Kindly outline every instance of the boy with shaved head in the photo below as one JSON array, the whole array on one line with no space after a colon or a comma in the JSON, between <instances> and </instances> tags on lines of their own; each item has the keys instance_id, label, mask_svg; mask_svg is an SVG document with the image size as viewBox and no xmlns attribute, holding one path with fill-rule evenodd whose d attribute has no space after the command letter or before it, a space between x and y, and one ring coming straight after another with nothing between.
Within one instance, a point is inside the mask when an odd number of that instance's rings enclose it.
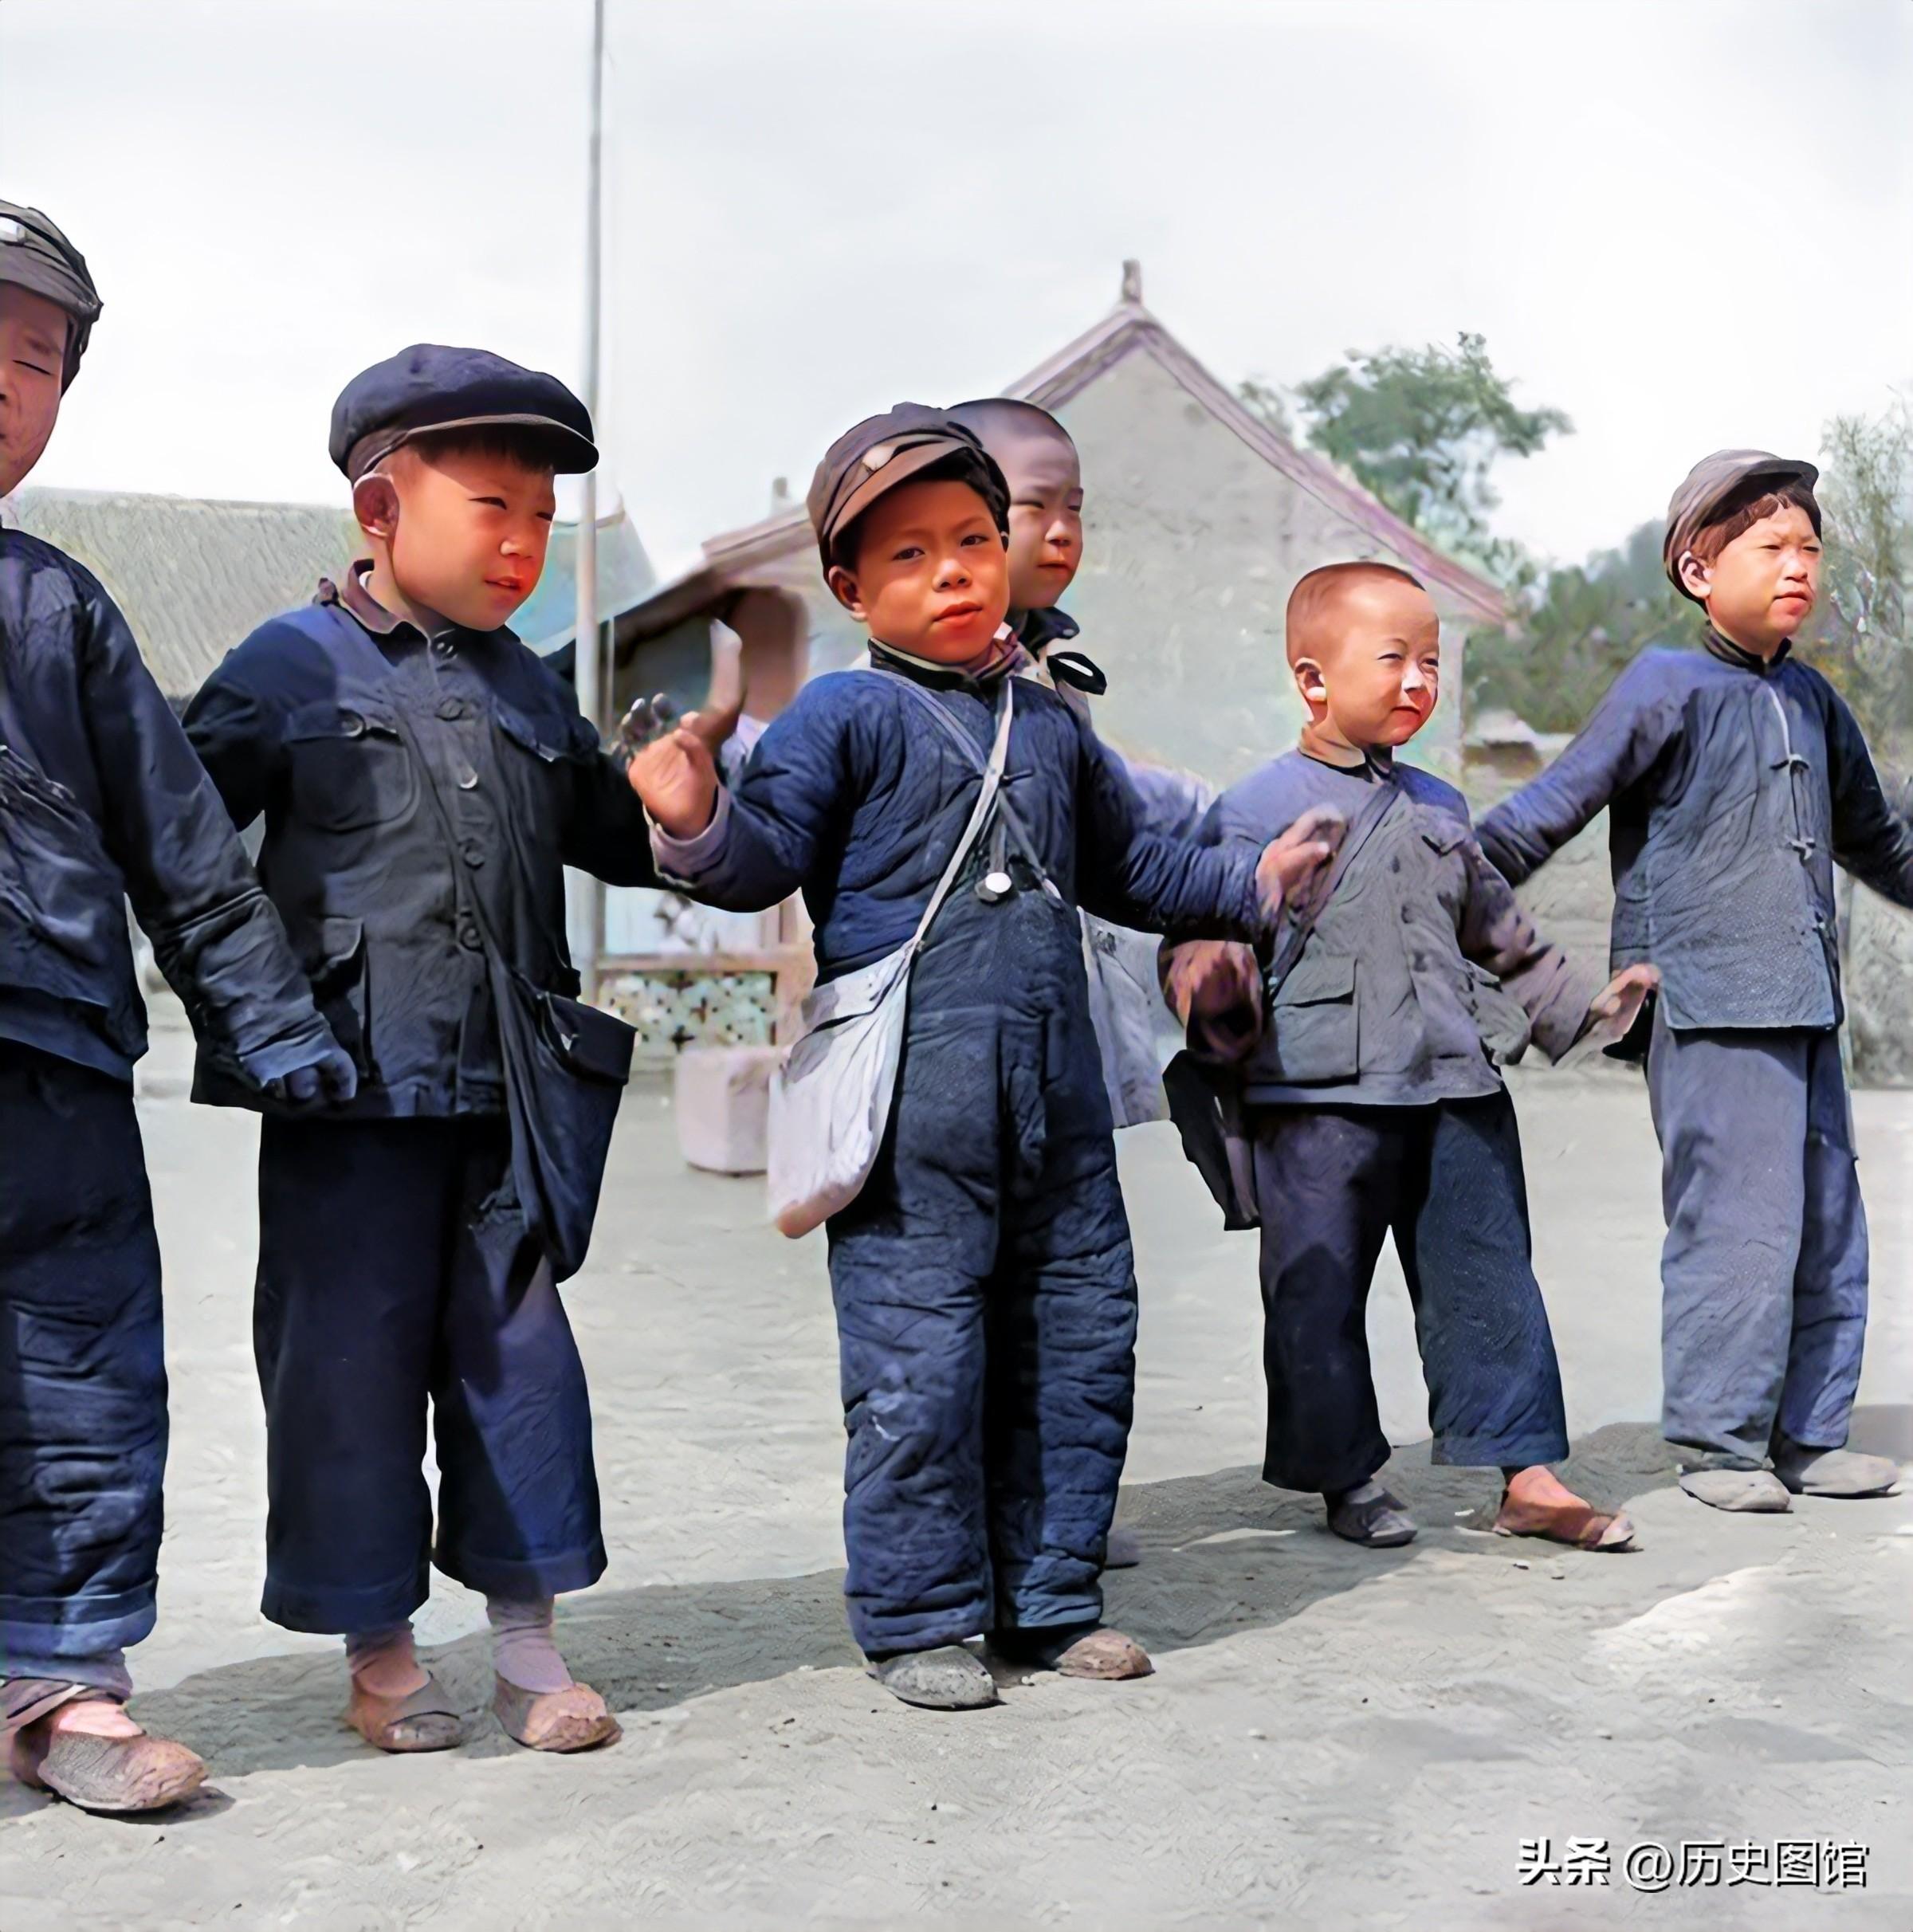
<instances>
[{"instance_id":1,"label":"boy with shaved head","mask_svg":"<svg viewBox=\"0 0 1913 1932\"><path fill-rule=\"evenodd\" d=\"M1045 681L1087 720L1089 697L1107 689L1102 670L1070 646L1080 627L1059 605L1075 576L1082 559L1084 493L1079 454L1066 427L1047 410L1019 399L996 396L959 404L949 414L972 432L1002 471L1009 491L1008 555L1011 604L1008 621L1027 659L1027 674ZM1157 982L1157 938L1084 913L1082 921L1091 1012L1114 1123L1119 1129L1164 1118L1167 1111L1161 1075L1165 1054L1159 1039L1167 1019ZM1153 832L1179 839L1192 837L1215 796L1214 787L1188 773L1118 757ZM1132 1531L1118 1525L1109 1537L1106 1567L1129 1567L1139 1561L1140 1547Z\"/></svg>"},{"instance_id":2,"label":"boy with shaved head","mask_svg":"<svg viewBox=\"0 0 1913 1932\"><path fill-rule=\"evenodd\" d=\"M1168 991L1196 1039L1239 1059L1261 1235L1269 1412L1265 1480L1324 1494L1331 1530L1369 1547L1404 1544L1416 1533L1403 1506L1373 1478L1390 1454L1378 1417L1365 1333L1365 1304L1384 1237L1393 1232L1414 1306L1438 1463L1499 1466L1506 1482L1495 1529L1610 1551L1629 1545L1632 1526L1572 1494L1545 1467L1568 1453L1559 1372L1531 1258L1518 1128L1498 1066L1537 1039L1552 1059L1561 1057L1594 1023L1630 1020L1652 981L1648 968L1631 968L1598 996L1529 921L1472 838L1465 800L1448 784L1394 757L1433 713L1440 673L1438 615L1416 579L1383 562L1351 562L1312 571L1295 587L1286 610L1287 655L1308 714L1299 745L1223 794L1200 836L1228 850L1256 849L1314 807L1332 807L1348 819L1337 858L1280 939L1266 980L1244 948L1205 944L1173 948L1165 963Z\"/></svg>"}]
</instances>

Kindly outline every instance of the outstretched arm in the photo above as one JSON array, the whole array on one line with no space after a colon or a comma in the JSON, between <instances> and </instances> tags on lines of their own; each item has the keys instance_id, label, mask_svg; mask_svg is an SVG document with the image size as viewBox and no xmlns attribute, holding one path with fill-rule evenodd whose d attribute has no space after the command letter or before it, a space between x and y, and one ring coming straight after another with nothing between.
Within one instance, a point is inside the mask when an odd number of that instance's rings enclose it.
<instances>
[{"instance_id":1,"label":"outstretched arm","mask_svg":"<svg viewBox=\"0 0 1913 1932\"><path fill-rule=\"evenodd\" d=\"M1468 879L1467 896L1458 937L1463 956L1494 973L1528 1015L1533 1037L1551 1061L1559 1061L1585 1031L1598 982L1576 969L1561 948L1542 933L1519 904L1511 887L1471 837L1463 848Z\"/></svg>"},{"instance_id":2,"label":"outstretched arm","mask_svg":"<svg viewBox=\"0 0 1913 1932\"><path fill-rule=\"evenodd\" d=\"M1640 658L1623 671L1582 730L1553 764L1530 783L1495 807L1479 823L1477 836L1487 859L1510 884L1519 885L1586 827L1614 798L1645 776L1679 729L1679 705L1655 659Z\"/></svg>"},{"instance_id":3,"label":"outstretched arm","mask_svg":"<svg viewBox=\"0 0 1913 1932\"><path fill-rule=\"evenodd\" d=\"M1829 688L1829 748L1834 857L1840 865L1874 889L1902 906L1913 907L1913 822L1887 799L1858 722L1844 700Z\"/></svg>"},{"instance_id":4,"label":"outstretched arm","mask_svg":"<svg viewBox=\"0 0 1913 1932\"><path fill-rule=\"evenodd\" d=\"M1312 817L1264 848L1239 841L1200 842L1148 830L1146 810L1121 760L1079 720L1082 751L1078 790L1078 888L1082 905L1093 913L1139 929L1179 938L1219 938L1258 943L1270 938L1283 901L1326 862L1333 850L1319 817Z\"/></svg>"},{"instance_id":5,"label":"outstretched arm","mask_svg":"<svg viewBox=\"0 0 1913 1932\"><path fill-rule=\"evenodd\" d=\"M763 911L777 905L806 885L815 867L819 849L843 807L847 752L841 721L816 706L799 704L766 730L735 794L719 783L715 746L723 742L694 715L668 736L634 756L628 781L651 815L651 846L660 878L703 903L734 911Z\"/></svg>"}]
</instances>

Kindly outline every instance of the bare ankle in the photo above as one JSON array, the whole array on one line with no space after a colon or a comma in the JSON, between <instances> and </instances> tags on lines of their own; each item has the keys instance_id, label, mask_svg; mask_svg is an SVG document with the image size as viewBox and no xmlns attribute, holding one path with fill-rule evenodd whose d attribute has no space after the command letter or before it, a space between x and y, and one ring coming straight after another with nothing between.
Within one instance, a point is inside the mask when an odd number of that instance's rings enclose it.
<instances>
[{"instance_id":1,"label":"bare ankle","mask_svg":"<svg viewBox=\"0 0 1913 1932\"><path fill-rule=\"evenodd\" d=\"M132 1718L117 1698L100 1697L73 1700L57 1707L41 1721L49 1732L113 1738L143 1736L142 1727Z\"/></svg>"}]
</instances>

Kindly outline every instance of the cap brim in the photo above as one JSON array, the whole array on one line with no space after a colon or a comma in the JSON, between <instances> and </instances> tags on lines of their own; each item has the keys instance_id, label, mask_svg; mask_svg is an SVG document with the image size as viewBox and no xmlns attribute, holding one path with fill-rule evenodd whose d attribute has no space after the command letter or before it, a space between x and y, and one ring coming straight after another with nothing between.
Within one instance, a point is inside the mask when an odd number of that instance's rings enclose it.
<instances>
[{"instance_id":1,"label":"cap brim","mask_svg":"<svg viewBox=\"0 0 1913 1932\"><path fill-rule=\"evenodd\" d=\"M595 443L569 426L553 418L531 412L477 415L423 424L398 431L374 452L362 458L355 450L348 464L355 458L360 475L402 446L435 435L465 430L486 427L518 427L537 432L549 439L556 473L573 474L587 473L596 468L599 455Z\"/></svg>"},{"instance_id":2,"label":"cap brim","mask_svg":"<svg viewBox=\"0 0 1913 1932\"><path fill-rule=\"evenodd\" d=\"M1801 481L1811 488L1817 483L1819 473L1817 466L1803 460L1777 458L1750 466L1741 473L1727 489L1719 493L1723 497L1750 481L1761 478L1777 477Z\"/></svg>"},{"instance_id":3,"label":"cap brim","mask_svg":"<svg viewBox=\"0 0 1913 1932\"><path fill-rule=\"evenodd\" d=\"M908 481L925 469L955 454L975 451L976 445L960 438L937 436L910 444L899 450L878 469L870 473L835 512L820 538L827 547L844 528L886 493Z\"/></svg>"}]
</instances>

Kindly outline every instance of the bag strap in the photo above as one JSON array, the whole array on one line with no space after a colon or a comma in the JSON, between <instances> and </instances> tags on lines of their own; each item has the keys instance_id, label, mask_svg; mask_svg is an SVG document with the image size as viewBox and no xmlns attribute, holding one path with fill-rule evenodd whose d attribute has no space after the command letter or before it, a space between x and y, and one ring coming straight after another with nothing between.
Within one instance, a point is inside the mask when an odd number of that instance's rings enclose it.
<instances>
[{"instance_id":1,"label":"bag strap","mask_svg":"<svg viewBox=\"0 0 1913 1932\"><path fill-rule=\"evenodd\" d=\"M911 943L913 950L921 944L994 810L1000 806L1000 783L1006 765L1013 711L1012 680L1004 679L1000 689L996 734L988 762L983 765L981 786L968 823L924 911ZM945 717L941 707L923 694L940 717ZM912 690L917 689L906 680L899 680ZM966 748L975 751L965 738Z\"/></svg>"},{"instance_id":2,"label":"bag strap","mask_svg":"<svg viewBox=\"0 0 1913 1932\"><path fill-rule=\"evenodd\" d=\"M1392 777L1376 782L1377 789L1349 826L1306 917L1294 918L1264 978L1271 996L1293 969L1318 921L1361 850L1404 795L1398 782Z\"/></svg>"},{"instance_id":3,"label":"bag strap","mask_svg":"<svg viewBox=\"0 0 1913 1932\"><path fill-rule=\"evenodd\" d=\"M898 682L933 718L941 730L975 769L981 771L984 766L974 742L931 693L902 674L867 667L870 673ZM1055 898L1061 896L1045 871L1029 831L1006 797L998 797L998 813L1019 854L1032 869L1044 890ZM1015 674L1006 673L1002 682L1006 689L1015 681Z\"/></svg>"},{"instance_id":4,"label":"bag strap","mask_svg":"<svg viewBox=\"0 0 1913 1932\"><path fill-rule=\"evenodd\" d=\"M1306 916L1294 919L1264 977L1267 992L1271 999L1298 962L1320 918L1363 846L1395 809L1404 795L1399 782L1392 776L1374 781L1376 790L1349 825L1321 886Z\"/></svg>"}]
</instances>

